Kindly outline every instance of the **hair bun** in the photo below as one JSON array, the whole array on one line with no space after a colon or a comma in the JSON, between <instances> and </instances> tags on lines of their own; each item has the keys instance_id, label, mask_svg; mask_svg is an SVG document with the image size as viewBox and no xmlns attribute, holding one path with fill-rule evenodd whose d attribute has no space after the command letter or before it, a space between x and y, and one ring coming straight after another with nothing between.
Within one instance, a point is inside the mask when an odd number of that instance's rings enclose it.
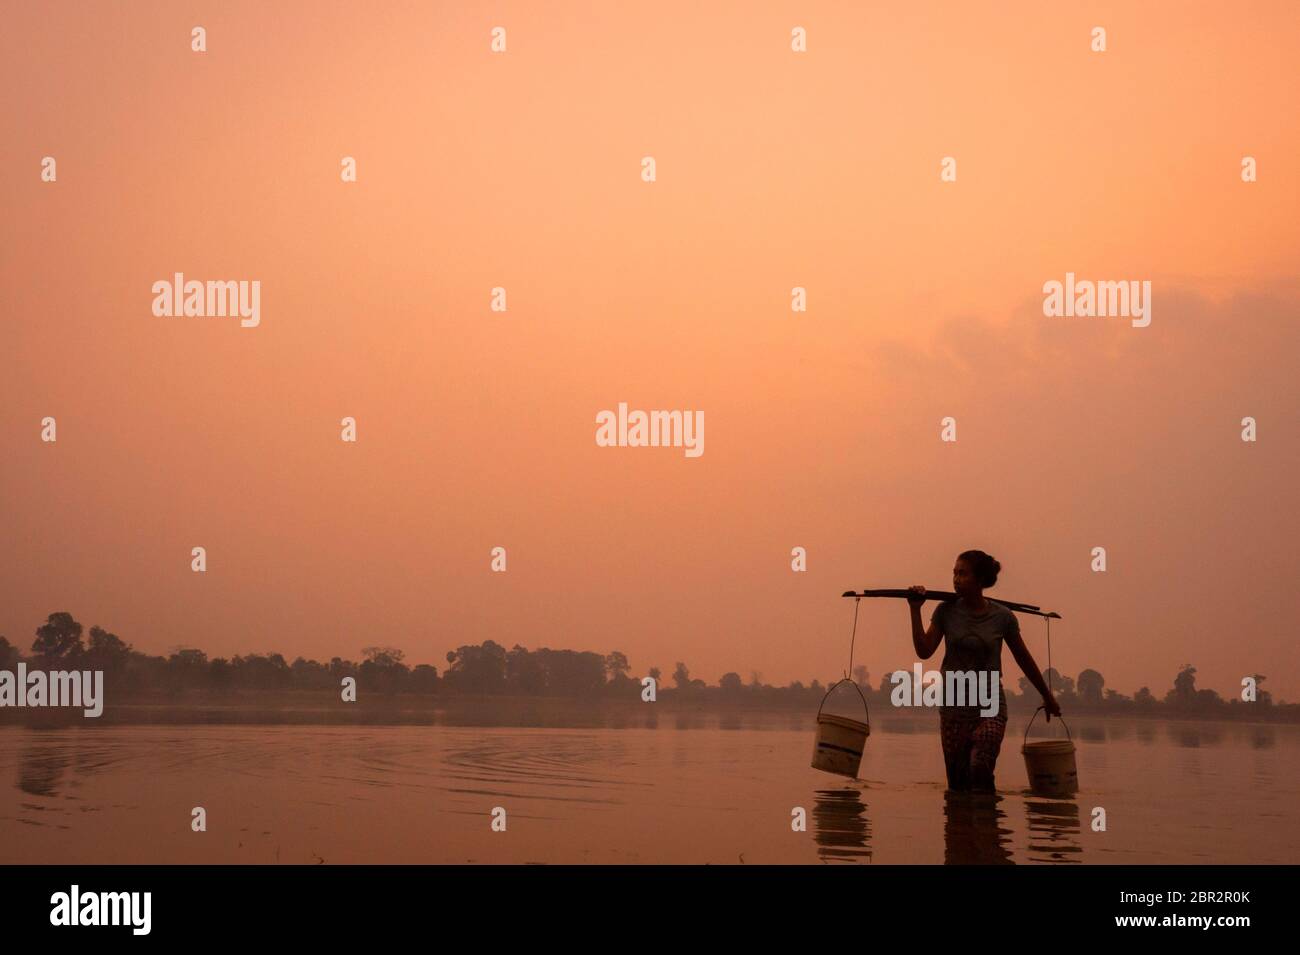
<instances>
[{"instance_id":1,"label":"hair bun","mask_svg":"<svg viewBox=\"0 0 1300 955\"><path fill-rule=\"evenodd\" d=\"M968 550L959 555L959 559L967 560L971 564L971 568L981 588L986 589L994 586L1002 567L1001 563L990 555L980 550Z\"/></svg>"}]
</instances>

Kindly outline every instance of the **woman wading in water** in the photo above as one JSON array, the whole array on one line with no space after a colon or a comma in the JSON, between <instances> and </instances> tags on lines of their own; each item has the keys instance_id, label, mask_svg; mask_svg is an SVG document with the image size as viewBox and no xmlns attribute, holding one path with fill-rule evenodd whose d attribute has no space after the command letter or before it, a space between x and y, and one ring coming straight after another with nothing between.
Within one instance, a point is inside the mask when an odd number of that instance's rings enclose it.
<instances>
[{"instance_id":1,"label":"woman wading in water","mask_svg":"<svg viewBox=\"0 0 1300 955\"><path fill-rule=\"evenodd\" d=\"M950 790L994 790L994 769L1007 724L1007 714L1001 676L1001 652L1004 642L1027 678L1041 694L1048 719L1061 715L1061 710L1022 639L1017 616L1005 606L986 600L982 591L995 585L1001 564L983 551L971 550L959 554L953 569L953 588L958 598L943 601L934 610L928 630L923 628L920 612L926 590L921 584L909 588L917 597L908 597L914 646L920 660L929 659L942 641L947 645L941 667L947 685L949 671L998 673L997 712L991 716L981 716L979 705L955 706L945 699L940 709L941 740Z\"/></svg>"}]
</instances>

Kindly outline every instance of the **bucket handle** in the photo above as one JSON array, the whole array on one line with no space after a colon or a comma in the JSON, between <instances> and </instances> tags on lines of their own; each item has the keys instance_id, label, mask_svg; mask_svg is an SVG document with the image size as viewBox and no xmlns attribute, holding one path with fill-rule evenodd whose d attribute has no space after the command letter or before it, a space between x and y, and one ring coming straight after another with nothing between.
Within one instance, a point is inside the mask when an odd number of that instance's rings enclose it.
<instances>
[{"instance_id":1,"label":"bucket handle","mask_svg":"<svg viewBox=\"0 0 1300 955\"><path fill-rule=\"evenodd\" d=\"M845 677L831 686L827 691L819 705L817 716L820 718L825 702L836 688L843 683L850 683L858 693L863 703L864 711L869 721L869 712L867 702L863 694L861 689L855 681Z\"/></svg>"},{"instance_id":2,"label":"bucket handle","mask_svg":"<svg viewBox=\"0 0 1300 955\"><path fill-rule=\"evenodd\" d=\"M1025 741L1027 744L1029 730L1036 717L1038 712L1045 711L1045 706L1040 705L1035 711L1026 727L1025 734ZM1067 733L1067 737L1072 743L1072 739L1068 726L1062 717L1058 715L1057 718L1065 728Z\"/></svg>"}]
</instances>

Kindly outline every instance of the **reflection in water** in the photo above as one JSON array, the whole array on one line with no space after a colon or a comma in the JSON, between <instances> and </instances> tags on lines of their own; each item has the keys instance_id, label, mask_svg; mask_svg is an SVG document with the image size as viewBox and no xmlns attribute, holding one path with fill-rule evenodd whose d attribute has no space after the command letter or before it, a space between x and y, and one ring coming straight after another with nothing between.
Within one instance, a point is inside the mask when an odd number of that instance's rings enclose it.
<instances>
[{"instance_id":1,"label":"reflection in water","mask_svg":"<svg viewBox=\"0 0 1300 955\"><path fill-rule=\"evenodd\" d=\"M870 838L870 824L860 790L852 788L837 790L824 790L816 792L813 810L814 836L820 858L825 862L853 862L871 859Z\"/></svg>"},{"instance_id":2,"label":"reflection in water","mask_svg":"<svg viewBox=\"0 0 1300 955\"><path fill-rule=\"evenodd\" d=\"M674 729L679 730L697 730L706 727L706 720L704 714L694 711L687 710L674 713Z\"/></svg>"},{"instance_id":3,"label":"reflection in water","mask_svg":"<svg viewBox=\"0 0 1300 955\"><path fill-rule=\"evenodd\" d=\"M944 795L944 814L945 864L1013 864L1009 844L1010 830L999 824L1005 820L1005 813L998 807L1004 798L998 793L947 790Z\"/></svg>"},{"instance_id":4,"label":"reflection in water","mask_svg":"<svg viewBox=\"0 0 1300 955\"><path fill-rule=\"evenodd\" d=\"M929 735L934 733L934 726L927 722L923 723L915 720L892 720L882 719L879 724L880 732L904 735Z\"/></svg>"},{"instance_id":5,"label":"reflection in water","mask_svg":"<svg viewBox=\"0 0 1300 955\"><path fill-rule=\"evenodd\" d=\"M1171 723L1168 728L1168 738L1181 748L1198 748L1203 745L1218 746L1223 742L1223 727L1206 723Z\"/></svg>"},{"instance_id":6,"label":"reflection in water","mask_svg":"<svg viewBox=\"0 0 1300 955\"><path fill-rule=\"evenodd\" d=\"M59 783L65 770L70 765L70 757L65 746L62 750L51 744L37 744L26 748L23 753L19 768L19 788L24 792L40 796L57 796Z\"/></svg>"},{"instance_id":7,"label":"reflection in water","mask_svg":"<svg viewBox=\"0 0 1300 955\"><path fill-rule=\"evenodd\" d=\"M543 741L512 736L495 736L479 739L445 754L437 775L436 786L451 793L513 798L543 802L580 803L603 805L621 803L623 791L645 786L619 774L626 762L624 740L616 734L566 734ZM360 758L358 780L374 786L394 787L402 775L410 773L414 752L386 751L382 745L370 749Z\"/></svg>"},{"instance_id":8,"label":"reflection in water","mask_svg":"<svg viewBox=\"0 0 1300 955\"><path fill-rule=\"evenodd\" d=\"M944 794L942 758L933 738L873 731L862 772L870 781L831 778L809 767L811 712L798 722L782 714L743 714L744 730L719 729L717 715L696 716L650 705L628 709L626 730L550 727L543 729L430 726L139 726L47 731L0 725L0 861L45 864L191 864L438 863L683 864L766 860L775 863L1074 863L1177 864L1254 862L1281 865L1300 857L1300 830L1292 808L1300 799L1300 726L1224 726L1221 745L1199 726L1200 748L1179 748L1177 731L1164 722L1136 723L1125 740L1078 744L1084 793L1058 800L1025 791L1023 769L1003 766L1001 795ZM211 839L192 839L184 811L198 795L222 810L223 822ZM1091 812L1097 801L1125 824L1108 836L1091 832ZM513 835L505 840L488 829L487 812L497 805L508 807ZM792 805L804 806L812 817L806 833L790 838L788 816ZM658 719L660 731L632 728Z\"/></svg>"},{"instance_id":9,"label":"reflection in water","mask_svg":"<svg viewBox=\"0 0 1300 955\"><path fill-rule=\"evenodd\" d=\"M1082 863L1081 826L1078 804L1072 800L1039 797L1026 799L1029 838L1028 855L1029 861L1044 863Z\"/></svg>"},{"instance_id":10,"label":"reflection in water","mask_svg":"<svg viewBox=\"0 0 1300 955\"><path fill-rule=\"evenodd\" d=\"M1105 725L1101 723L1087 722L1081 722L1075 727L1079 737L1082 741L1104 743L1106 739L1106 732Z\"/></svg>"}]
</instances>

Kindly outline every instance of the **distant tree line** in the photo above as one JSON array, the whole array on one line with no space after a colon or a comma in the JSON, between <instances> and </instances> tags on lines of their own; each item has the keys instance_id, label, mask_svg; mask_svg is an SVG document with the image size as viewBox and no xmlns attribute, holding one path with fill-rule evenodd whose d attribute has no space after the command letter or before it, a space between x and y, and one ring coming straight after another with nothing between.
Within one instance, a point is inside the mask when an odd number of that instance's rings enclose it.
<instances>
[{"instance_id":1,"label":"distant tree line","mask_svg":"<svg viewBox=\"0 0 1300 955\"><path fill-rule=\"evenodd\" d=\"M478 645L463 645L447 654L444 671L427 664L407 665L402 650L386 646L363 647L361 662L334 657L326 663L297 656L291 663L278 653L209 658L202 650L178 647L169 656L146 655L97 625L86 634L71 614L60 611L39 627L27 656L0 635L0 669L14 670L20 660L44 669L102 669L109 693L173 693L192 690L338 690L344 677L353 677L366 693L463 696L508 695L577 699L600 698L640 699L642 679L633 675L625 653L504 647L490 639ZM1266 676L1255 674L1256 701L1248 702L1195 686L1196 667L1185 663L1161 698L1144 685L1131 697L1106 687L1103 674L1089 667L1072 679L1050 667L1044 674L1065 712L1300 721L1300 705L1274 701L1262 686ZM679 661L667 681L658 667L649 668L659 699L758 705L816 704L828 689L817 679L806 685L796 680L785 686L768 685L754 672L747 683L735 671L723 674L715 686L692 677L686 664ZM889 707L894 685L888 672L873 690L867 669L856 666L852 678L876 712ZM1038 692L1021 676L1018 694L1004 686L1006 697L1038 705Z\"/></svg>"}]
</instances>

